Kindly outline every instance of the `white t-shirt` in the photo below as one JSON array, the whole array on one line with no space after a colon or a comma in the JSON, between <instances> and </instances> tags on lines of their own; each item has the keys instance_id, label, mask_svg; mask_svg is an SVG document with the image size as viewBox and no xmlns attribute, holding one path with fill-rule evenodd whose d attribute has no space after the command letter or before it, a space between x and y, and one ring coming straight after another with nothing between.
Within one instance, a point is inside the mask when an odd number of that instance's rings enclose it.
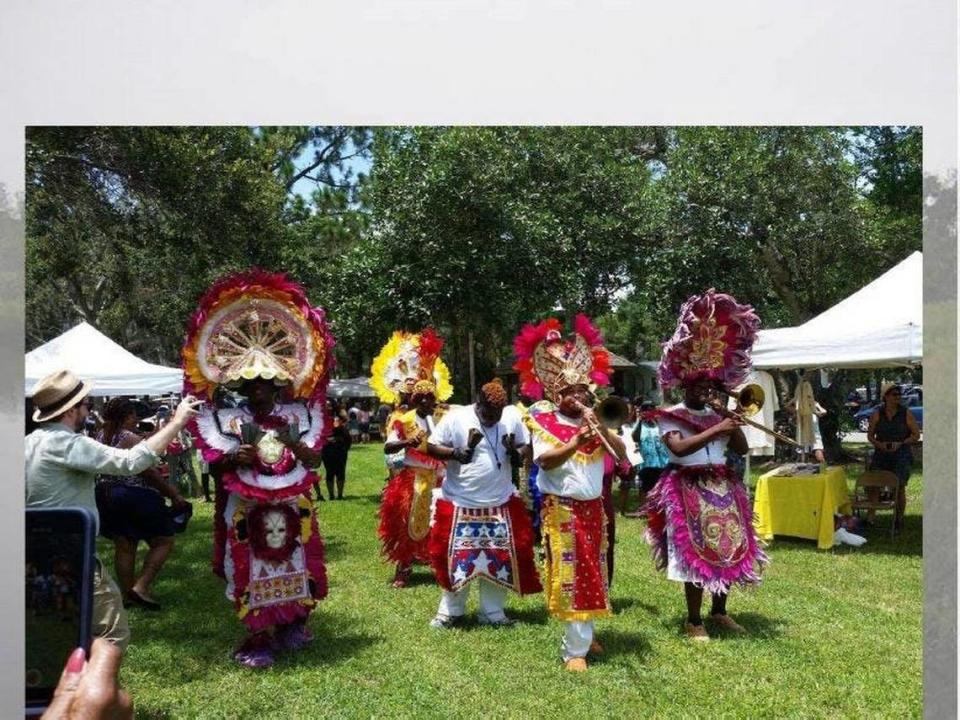
<instances>
[{"instance_id":1,"label":"white t-shirt","mask_svg":"<svg viewBox=\"0 0 960 720\"><path fill-rule=\"evenodd\" d=\"M626 457L632 466L640 466L643 462L643 457L633 437L633 432L637 424L626 424L621 425L620 437L624 444Z\"/></svg>"},{"instance_id":2,"label":"white t-shirt","mask_svg":"<svg viewBox=\"0 0 960 720\"><path fill-rule=\"evenodd\" d=\"M725 452L729 439L729 435L725 434L718 436L702 448L693 453L682 457L675 455L667 446L667 450L671 463L684 466L697 465L722 465L726 463ZM679 432L682 438L690 437L699 433L692 426L661 416L658 421L661 437L672 431ZM691 415L700 418L718 417L717 413L709 407L699 410L688 408L682 403L667 409L672 412L685 411Z\"/></svg>"},{"instance_id":3,"label":"white t-shirt","mask_svg":"<svg viewBox=\"0 0 960 720\"><path fill-rule=\"evenodd\" d=\"M529 434L516 412L508 413L506 407L499 422L491 427L483 426L476 414L475 405L452 408L444 415L428 438L430 444L452 448L462 448L467 446L470 429L475 428L484 436L474 450L471 462L463 464L450 459L447 464L445 479L441 491L441 497L460 506L471 508L493 507L505 504L515 492L511 477L511 465L502 439L512 432L516 447L529 443Z\"/></svg>"},{"instance_id":4,"label":"white t-shirt","mask_svg":"<svg viewBox=\"0 0 960 720\"><path fill-rule=\"evenodd\" d=\"M542 492L579 500L592 500L602 495L604 462L602 455L594 460L584 463L573 457L554 469L546 470L541 466L537 476L537 485ZM532 435L533 458L536 463L547 450L555 449L555 445L540 438L535 431ZM579 428L582 420L567 417L557 412L556 416L560 423Z\"/></svg>"}]
</instances>

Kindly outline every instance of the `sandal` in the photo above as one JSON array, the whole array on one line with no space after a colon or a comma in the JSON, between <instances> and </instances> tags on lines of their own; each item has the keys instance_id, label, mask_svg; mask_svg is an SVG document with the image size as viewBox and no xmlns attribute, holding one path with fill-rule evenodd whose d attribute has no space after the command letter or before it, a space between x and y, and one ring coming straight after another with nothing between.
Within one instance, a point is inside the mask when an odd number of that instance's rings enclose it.
<instances>
[{"instance_id":1,"label":"sandal","mask_svg":"<svg viewBox=\"0 0 960 720\"><path fill-rule=\"evenodd\" d=\"M412 568L407 568L403 569L398 569L392 582L392 587L399 589L406 588L412 574Z\"/></svg>"},{"instance_id":2,"label":"sandal","mask_svg":"<svg viewBox=\"0 0 960 720\"><path fill-rule=\"evenodd\" d=\"M162 609L161 604L151 599L145 598L134 590L130 588L125 595L125 606L136 605L145 609L153 611L158 611Z\"/></svg>"}]
</instances>

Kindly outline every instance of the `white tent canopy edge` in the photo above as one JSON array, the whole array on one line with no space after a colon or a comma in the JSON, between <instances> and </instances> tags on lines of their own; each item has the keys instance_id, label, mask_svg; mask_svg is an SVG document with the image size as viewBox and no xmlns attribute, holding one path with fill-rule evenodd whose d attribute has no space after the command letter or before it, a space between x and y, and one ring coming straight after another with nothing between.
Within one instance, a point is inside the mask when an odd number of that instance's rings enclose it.
<instances>
[{"instance_id":1,"label":"white tent canopy edge","mask_svg":"<svg viewBox=\"0 0 960 720\"><path fill-rule=\"evenodd\" d=\"M797 327L761 330L752 352L753 366L758 369L857 368L901 367L920 364L922 360L923 307L922 284L922 253L915 252L900 263L849 297L807 322Z\"/></svg>"},{"instance_id":2,"label":"white tent canopy edge","mask_svg":"<svg viewBox=\"0 0 960 720\"><path fill-rule=\"evenodd\" d=\"M79 377L92 383L91 394L95 396L134 395L157 395L180 392L183 384L183 375L180 369L148 363L125 349L84 321L76 326L25 355L25 394L30 396L37 382L47 374L66 368Z\"/></svg>"}]
</instances>

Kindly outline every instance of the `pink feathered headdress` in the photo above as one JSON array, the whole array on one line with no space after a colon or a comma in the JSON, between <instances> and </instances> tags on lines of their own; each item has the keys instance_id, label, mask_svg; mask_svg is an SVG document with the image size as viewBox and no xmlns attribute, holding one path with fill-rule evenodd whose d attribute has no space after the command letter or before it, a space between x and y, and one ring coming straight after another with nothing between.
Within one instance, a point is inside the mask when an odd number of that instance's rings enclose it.
<instances>
[{"instance_id":1,"label":"pink feathered headdress","mask_svg":"<svg viewBox=\"0 0 960 720\"><path fill-rule=\"evenodd\" d=\"M584 314L578 314L573 321L574 332L567 338L562 338L562 325L556 318L550 318L535 325L526 324L514 340L516 361L513 367L518 371L522 394L538 401L545 396L550 400L556 402L561 391L567 387L578 384L592 386L609 384L611 372L609 354L603 346L602 334Z\"/></svg>"},{"instance_id":2,"label":"pink feathered headdress","mask_svg":"<svg viewBox=\"0 0 960 720\"><path fill-rule=\"evenodd\" d=\"M184 392L210 398L218 385L235 385L247 380L261 378L288 386L293 397L315 401L323 399L333 364L333 341L323 310L310 304L303 287L282 274L254 268L222 277L204 294L188 325L182 353L184 373Z\"/></svg>"},{"instance_id":3,"label":"pink feathered headdress","mask_svg":"<svg viewBox=\"0 0 960 720\"><path fill-rule=\"evenodd\" d=\"M676 330L670 340L664 343L662 356L658 371L658 380L663 388L689 385L703 379L718 381L729 390L741 385L747 378L751 369L751 351L761 322L750 305L741 305L730 295L717 292L712 288L702 294L690 297L681 307Z\"/></svg>"}]
</instances>

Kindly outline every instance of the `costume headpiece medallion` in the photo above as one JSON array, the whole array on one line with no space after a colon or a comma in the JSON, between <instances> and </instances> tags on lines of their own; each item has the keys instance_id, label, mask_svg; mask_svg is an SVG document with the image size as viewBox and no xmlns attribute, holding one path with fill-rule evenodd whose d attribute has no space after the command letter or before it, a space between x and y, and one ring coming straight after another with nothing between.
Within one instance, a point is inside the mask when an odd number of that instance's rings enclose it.
<instances>
[{"instance_id":1,"label":"costume headpiece medallion","mask_svg":"<svg viewBox=\"0 0 960 720\"><path fill-rule=\"evenodd\" d=\"M608 351L604 348L602 334L584 314L578 314L574 319L572 332L566 339L562 335L562 325L558 319L550 318L535 325L528 323L514 339L516 361L513 367L518 371L522 394L539 401L545 396L553 402L557 402L561 391L573 385L584 384L592 389L599 385L604 386L609 384L611 371Z\"/></svg>"},{"instance_id":2,"label":"costume headpiece medallion","mask_svg":"<svg viewBox=\"0 0 960 720\"><path fill-rule=\"evenodd\" d=\"M260 378L282 385L289 385L292 397L311 401L323 397L333 362L332 348L334 344L322 309L310 306L303 287L281 274L252 269L219 279L203 296L189 323L183 351L184 391L209 398L218 385L237 386L245 380Z\"/></svg>"},{"instance_id":3,"label":"costume headpiece medallion","mask_svg":"<svg viewBox=\"0 0 960 720\"><path fill-rule=\"evenodd\" d=\"M677 326L673 335L663 346L662 358L658 370L658 381L663 388L689 385L704 379L719 382L729 391L745 382L751 370L751 351L761 322L750 305L740 304L731 295L717 292L712 288L701 294L692 296L681 306Z\"/></svg>"}]
</instances>

